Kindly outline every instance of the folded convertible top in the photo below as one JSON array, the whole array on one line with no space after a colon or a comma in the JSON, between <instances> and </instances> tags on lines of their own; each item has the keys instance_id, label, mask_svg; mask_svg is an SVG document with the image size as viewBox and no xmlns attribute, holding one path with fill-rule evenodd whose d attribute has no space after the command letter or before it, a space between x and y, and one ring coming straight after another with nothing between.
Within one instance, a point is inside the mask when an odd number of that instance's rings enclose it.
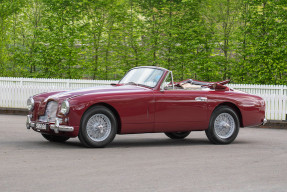
<instances>
[{"instance_id":1,"label":"folded convertible top","mask_svg":"<svg viewBox=\"0 0 287 192\"><path fill-rule=\"evenodd\" d=\"M178 83L175 84L181 85L184 84L189 83L193 85L199 85L203 87L207 87L213 89L221 89L225 90L230 88L224 85L227 84L231 81L230 80L226 80L217 82L209 82L199 81L191 79L186 80L182 81Z\"/></svg>"}]
</instances>

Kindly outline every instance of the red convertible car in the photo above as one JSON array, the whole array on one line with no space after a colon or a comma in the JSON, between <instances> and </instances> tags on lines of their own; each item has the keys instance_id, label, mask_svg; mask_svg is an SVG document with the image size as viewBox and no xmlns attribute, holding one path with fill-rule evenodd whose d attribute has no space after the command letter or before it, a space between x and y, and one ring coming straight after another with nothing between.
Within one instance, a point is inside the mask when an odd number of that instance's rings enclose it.
<instances>
[{"instance_id":1,"label":"red convertible car","mask_svg":"<svg viewBox=\"0 0 287 192\"><path fill-rule=\"evenodd\" d=\"M105 87L96 87L71 91L63 91L42 93L29 98L27 102L29 113L27 117L26 127L41 133L44 138L50 141L59 142L63 142L72 137L78 137L82 144L87 147L103 147L110 143L114 138L116 134L151 133L158 132L162 132L171 139L182 139L188 136L191 131L205 131L208 138L212 143L219 144L228 144L234 141L238 134L240 127L253 126L261 124L266 122L265 115L265 102L261 97L234 90L224 85L230 81L214 82L203 82L190 79L179 82L174 82L172 72L164 68L147 66L136 67L127 72L125 76L116 84Z\"/></svg>"}]
</instances>

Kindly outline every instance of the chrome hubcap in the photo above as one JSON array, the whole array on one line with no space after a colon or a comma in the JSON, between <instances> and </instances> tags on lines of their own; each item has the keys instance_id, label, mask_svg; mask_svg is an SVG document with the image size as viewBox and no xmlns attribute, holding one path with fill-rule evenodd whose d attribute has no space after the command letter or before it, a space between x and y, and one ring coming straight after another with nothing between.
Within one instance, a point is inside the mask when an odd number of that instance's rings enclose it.
<instances>
[{"instance_id":1,"label":"chrome hubcap","mask_svg":"<svg viewBox=\"0 0 287 192\"><path fill-rule=\"evenodd\" d=\"M221 114L217 116L215 120L214 125L215 134L222 139L226 139L230 137L233 133L235 130L235 122L233 117L228 113L221 113Z\"/></svg>"},{"instance_id":2,"label":"chrome hubcap","mask_svg":"<svg viewBox=\"0 0 287 192\"><path fill-rule=\"evenodd\" d=\"M87 134L91 140L98 142L105 140L109 135L111 131L111 122L109 118L106 115L102 114L95 114L88 120L86 130L87 130Z\"/></svg>"}]
</instances>

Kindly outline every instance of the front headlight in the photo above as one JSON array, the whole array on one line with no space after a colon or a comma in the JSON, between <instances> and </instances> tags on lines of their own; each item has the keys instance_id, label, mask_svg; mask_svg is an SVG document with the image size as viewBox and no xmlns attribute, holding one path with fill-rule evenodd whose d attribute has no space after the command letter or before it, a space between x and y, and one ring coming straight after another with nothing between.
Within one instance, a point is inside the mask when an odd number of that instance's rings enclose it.
<instances>
[{"instance_id":1,"label":"front headlight","mask_svg":"<svg viewBox=\"0 0 287 192\"><path fill-rule=\"evenodd\" d=\"M66 100L62 102L61 107L60 113L64 114L62 115L67 115L69 112L70 106L68 101Z\"/></svg>"},{"instance_id":2,"label":"front headlight","mask_svg":"<svg viewBox=\"0 0 287 192\"><path fill-rule=\"evenodd\" d=\"M27 101L27 107L29 111L33 111L34 107L34 101L33 97L30 97Z\"/></svg>"}]
</instances>

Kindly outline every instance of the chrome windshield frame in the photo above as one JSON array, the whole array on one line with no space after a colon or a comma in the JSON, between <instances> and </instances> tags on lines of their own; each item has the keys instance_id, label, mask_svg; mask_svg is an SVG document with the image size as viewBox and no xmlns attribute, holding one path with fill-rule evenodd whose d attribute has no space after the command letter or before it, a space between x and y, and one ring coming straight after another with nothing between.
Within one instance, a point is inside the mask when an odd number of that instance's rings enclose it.
<instances>
[{"instance_id":1,"label":"chrome windshield frame","mask_svg":"<svg viewBox=\"0 0 287 192\"><path fill-rule=\"evenodd\" d=\"M171 76L172 90L174 90L174 84L173 75L172 71L169 71L169 69L165 77L160 86L160 91L164 91L164 87L162 87L162 86L170 74Z\"/></svg>"},{"instance_id":2,"label":"chrome windshield frame","mask_svg":"<svg viewBox=\"0 0 287 192\"><path fill-rule=\"evenodd\" d=\"M135 67L131 69L125 74L121 80L119 80L118 84L126 84L129 82L123 83L122 81L127 75L127 73L128 75L130 71L137 69L147 68L157 70L161 70L162 72L161 76L159 78L154 86L150 86L145 84L137 83L136 82L133 84L146 87L153 89L157 87L158 87L159 83L161 83L161 81L163 77L165 78L164 76L166 71L169 71L165 69L160 67L152 66L141 66L139 67Z\"/></svg>"}]
</instances>

